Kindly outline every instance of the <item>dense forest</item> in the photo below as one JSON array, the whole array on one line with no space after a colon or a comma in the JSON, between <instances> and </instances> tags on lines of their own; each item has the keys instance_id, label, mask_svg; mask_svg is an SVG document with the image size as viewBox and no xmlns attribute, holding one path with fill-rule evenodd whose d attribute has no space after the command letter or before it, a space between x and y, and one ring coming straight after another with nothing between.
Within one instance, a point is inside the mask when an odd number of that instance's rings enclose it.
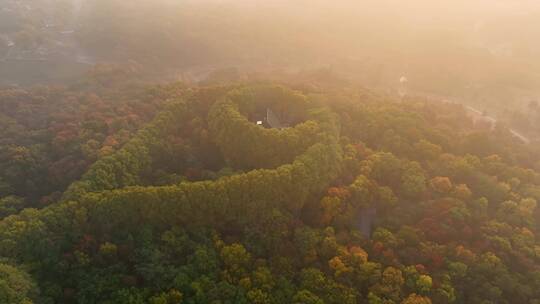
<instances>
[{"instance_id":1,"label":"dense forest","mask_svg":"<svg viewBox=\"0 0 540 304\"><path fill-rule=\"evenodd\" d=\"M398 99L311 75L304 81L250 81L222 84L189 85L182 83L151 85L137 83L130 71L102 67L69 87L3 88L0 92L0 303L149 303L153 304L206 303L384 304L471 303L540 303L540 250L537 202L540 198L540 145L523 143L501 123L493 129L471 119L463 105L413 97ZM271 110L284 128L257 124L265 119Z\"/></svg>"}]
</instances>

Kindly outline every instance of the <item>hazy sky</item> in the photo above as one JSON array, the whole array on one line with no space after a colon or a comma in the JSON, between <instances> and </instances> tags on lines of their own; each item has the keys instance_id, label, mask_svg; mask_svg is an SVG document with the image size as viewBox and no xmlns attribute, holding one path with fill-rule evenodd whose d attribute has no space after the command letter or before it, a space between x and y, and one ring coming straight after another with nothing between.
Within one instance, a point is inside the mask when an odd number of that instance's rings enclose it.
<instances>
[{"instance_id":1,"label":"hazy sky","mask_svg":"<svg viewBox=\"0 0 540 304\"><path fill-rule=\"evenodd\" d=\"M426 83L433 80L450 88L467 86L472 82L488 82L490 87L505 86L535 88L540 80L540 0L261 0L33 0L26 0L52 10L50 4L65 1L85 1L81 15L67 20L76 19L78 50L83 50L84 55L108 62L127 60L145 64L179 67L206 65L246 65L307 66L353 66L352 61L359 66L351 73L371 75L385 75L389 80L399 79L401 72L410 74L411 82ZM33 30L24 23L20 28L22 33L10 33L13 40L45 40L51 49L58 45L51 34L41 35L42 18L38 16ZM69 22L68 28L73 28L73 23Z\"/></svg>"}]
</instances>

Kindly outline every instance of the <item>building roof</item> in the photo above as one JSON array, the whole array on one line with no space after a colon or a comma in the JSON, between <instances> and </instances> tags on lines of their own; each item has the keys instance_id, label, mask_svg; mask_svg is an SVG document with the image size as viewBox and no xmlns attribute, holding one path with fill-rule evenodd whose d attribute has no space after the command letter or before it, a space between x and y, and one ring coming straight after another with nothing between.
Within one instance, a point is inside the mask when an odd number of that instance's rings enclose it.
<instances>
[{"instance_id":1,"label":"building roof","mask_svg":"<svg viewBox=\"0 0 540 304\"><path fill-rule=\"evenodd\" d=\"M278 117L274 114L272 110L268 109L267 110L266 121L269 126L270 127L279 129L284 128L283 124L281 122Z\"/></svg>"}]
</instances>

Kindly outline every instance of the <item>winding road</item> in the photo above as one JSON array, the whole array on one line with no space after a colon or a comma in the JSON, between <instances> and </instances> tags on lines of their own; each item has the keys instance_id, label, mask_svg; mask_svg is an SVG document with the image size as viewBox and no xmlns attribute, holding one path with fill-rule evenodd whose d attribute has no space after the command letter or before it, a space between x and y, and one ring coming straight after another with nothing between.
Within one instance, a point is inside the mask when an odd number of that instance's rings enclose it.
<instances>
[{"instance_id":1,"label":"winding road","mask_svg":"<svg viewBox=\"0 0 540 304\"><path fill-rule=\"evenodd\" d=\"M483 112L463 102L458 102L449 97L441 96L436 95L428 93L414 92L411 96L420 96L428 99L437 101L441 102L459 104L463 105L467 113L471 117L476 120L482 120L491 123L494 128L499 121L491 116L487 115ZM532 140L515 129L509 128L509 132L514 136L519 139L526 144L531 144Z\"/></svg>"},{"instance_id":2,"label":"winding road","mask_svg":"<svg viewBox=\"0 0 540 304\"><path fill-rule=\"evenodd\" d=\"M497 119L494 118L490 116L484 115L481 111L470 106L464 106L468 113L476 116L478 115L482 117L482 119L491 123L492 123L494 127L497 123ZM531 144L531 140L527 137L517 131L513 129L509 128L510 133L521 140L522 141L527 144Z\"/></svg>"}]
</instances>

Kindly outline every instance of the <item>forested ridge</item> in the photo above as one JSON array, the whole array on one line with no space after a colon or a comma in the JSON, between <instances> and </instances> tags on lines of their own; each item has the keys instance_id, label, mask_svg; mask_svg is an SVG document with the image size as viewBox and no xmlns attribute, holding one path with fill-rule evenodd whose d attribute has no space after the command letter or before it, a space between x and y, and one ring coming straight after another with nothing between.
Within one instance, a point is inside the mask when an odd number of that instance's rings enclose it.
<instances>
[{"instance_id":1,"label":"forested ridge","mask_svg":"<svg viewBox=\"0 0 540 304\"><path fill-rule=\"evenodd\" d=\"M536 144L524 145L502 125L492 130L472 123L462 105L412 98L399 101L364 90L302 84L245 83L202 87L174 84L153 86L118 83L110 87L99 81L80 83L70 88L0 89L0 303L258 303L335 304L348 303L540 303L540 251L537 202L540 198L540 150ZM255 124L270 109L288 125L284 128L266 128Z\"/></svg>"}]
</instances>

